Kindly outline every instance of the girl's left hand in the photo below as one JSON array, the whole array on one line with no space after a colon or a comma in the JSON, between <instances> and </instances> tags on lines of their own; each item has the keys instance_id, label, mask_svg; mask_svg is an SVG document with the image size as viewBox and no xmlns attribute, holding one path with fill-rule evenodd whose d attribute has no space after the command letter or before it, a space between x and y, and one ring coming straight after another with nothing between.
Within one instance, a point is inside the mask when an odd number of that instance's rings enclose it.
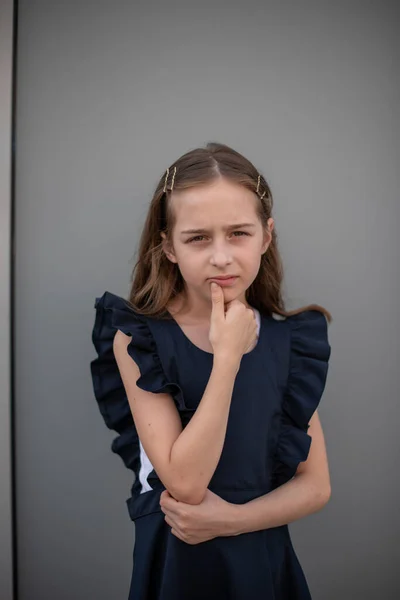
<instances>
[{"instance_id":1,"label":"girl's left hand","mask_svg":"<svg viewBox=\"0 0 400 600\"><path fill-rule=\"evenodd\" d=\"M233 505L207 489L205 495L201 504L193 505L184 503L176 500L171 496L167 490L163 491L160 497L160 504L162 512L166 515L165 520L172 528L171 533L186 543L192 545L198 544L212 539L219 536L224 536L233 535L230 531L230 524L233 520L232 509Z\"/></svg>"}]
</instances>

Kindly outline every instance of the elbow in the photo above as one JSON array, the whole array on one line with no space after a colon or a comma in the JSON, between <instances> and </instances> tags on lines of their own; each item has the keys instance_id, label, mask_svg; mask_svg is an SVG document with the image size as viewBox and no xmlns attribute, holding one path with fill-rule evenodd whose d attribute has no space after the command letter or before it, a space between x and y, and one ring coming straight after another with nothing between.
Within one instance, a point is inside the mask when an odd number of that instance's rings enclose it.
<instances>
[{"instance_id":1,"label":"elbow","mask_svg":"<svg viewBox=\"0 0 400 600\"><path fill-rule=\"evenodd\" d=\"M296 478L303 478L303 481L309 486L309 490L310 496L313 500L317 509L318 510L322 509L329 501L331 497L331 488L330 481L322 481L321 479L305 473L296 476Z\"/></svg>"},{"instance_id":2,"label":"elbow","mask_svg":"<svg viewBox=\"0 0 400 600\"><path fill-rule=\"evenodd\" d=\"M172 469L169 475L169 481L164 483L170 494L176 500L187 504L191 504L195 505L200 504L203 500L207 490L208 483L203 480L202 483L200 477L192 478L179 472L178 469Z\"/></svg>"},{"instance_id":3,"label":"elbow","mask_svg":"<svg viewBox=\"0 0 400 600\"><path fill-rule=\"evenodd\" d=\"M319 488L317 494L318 498L321 508L323 508L329 501L331 497L331 487L329 486L330 487Z\"/></svg>"},{"instance_id":4,"label":"elbow","mask_svg":"<svg viewBox=\"0 0 400 600\"><path fill-rule=\"evenodd\" d=\"M325 500L325 504L327 504L329 501L331 497L332 491L330 485L328 489L324 491Z\"/></svg>"},{"instance_id":5,"label":"elbow","mask_svg":"<svg viewBox=\"0 0 400 600\"><path fill-rule=\"evenodd\" d=\"M194 485L188 486L178 485L174 485L167 489L175 500L188 504L196 505L202 502L206 493L206 489Z\"/></svg>"},{"instance_id":6,"label":"elbow","mask_svg":"<svg viewBox=\"0 0 400 600\"><path fill-rule=\"evenodd\" d=\"M305 474L308 479L312 492L321 508L325 506L329 501L331 497L331 485L329 476L314 476L310 473L309 475Z\"/></svg>"},{"instance_id":7,"label":"elbow","mask_svg":"<svg viewBox=\"0 0 400 600\"><path fill-rule=\"evenodd\" d=\"M188 504L197 505L201 504L204 498L206 491L207 490L191 490L186 496L186 500L182 500Z\"/></svg>"}]
</instances>

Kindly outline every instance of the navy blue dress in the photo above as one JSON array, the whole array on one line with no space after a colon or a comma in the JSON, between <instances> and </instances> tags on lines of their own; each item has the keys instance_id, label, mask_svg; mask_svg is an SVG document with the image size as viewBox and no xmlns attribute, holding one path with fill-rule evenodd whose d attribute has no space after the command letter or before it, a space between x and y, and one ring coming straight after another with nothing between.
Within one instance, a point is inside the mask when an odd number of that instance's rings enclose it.
<instances>
[{"instance_id":1,"label":"navy blue dress","mask_svg":"<svg viewBox=\"0 0 400 600\"><path fill-rule=\"evenodd\" d=\"M127 351L139 366L141 376L137 381L138 387L154 393L169 392L172 396L185 428L200 402L212 370L213 356L192 343L174 319L162 320L137 314L123 298L106 291L95 303L96 313L92 339L98 356L91 364L94 394L106 425L119 434L112 444L112 449L136 475L127 504L130 517L135 523L135 540L129 600L283 600L307 600L311 598L306 580L293 547L287 525L234 536L219 537L196 545L187 544L172 534L159 505L160 494L165 489L153 468L139 440L113 352L113 339L118 328L132 338ZM228 502L242 504L269 492L292 478L300 462L307 460L312 438L307 433L310 420L319 403L325 386L331 349L328 341L327 320L320 311L309 310L287 318L262 314L258 342L254 349L243 356L233 391L224 447L219 462L208 487Z\"/></svg>"}]
</instances>

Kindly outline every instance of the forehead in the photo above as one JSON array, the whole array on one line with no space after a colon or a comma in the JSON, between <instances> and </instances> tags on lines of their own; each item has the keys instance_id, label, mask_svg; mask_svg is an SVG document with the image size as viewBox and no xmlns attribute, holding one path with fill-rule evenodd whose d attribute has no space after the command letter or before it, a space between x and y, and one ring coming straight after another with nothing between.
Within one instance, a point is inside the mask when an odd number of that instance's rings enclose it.
<instances>
[{"instance_id":1,"label":"forehead","mask_svg":"<svg viewBox=\"0 0 400 600\"><path fill-rule=\"evenodd\" d=\"M222 179L207 185L194 187L186 190L180 190L173 193L171 201L175 217L175 224L180 227L188 225L199 227L211 227L228 222L244 222L250 221L255 222L257 216L256 211L257 199L254 193L241 185Z\"/></svg>"}]
</instances>

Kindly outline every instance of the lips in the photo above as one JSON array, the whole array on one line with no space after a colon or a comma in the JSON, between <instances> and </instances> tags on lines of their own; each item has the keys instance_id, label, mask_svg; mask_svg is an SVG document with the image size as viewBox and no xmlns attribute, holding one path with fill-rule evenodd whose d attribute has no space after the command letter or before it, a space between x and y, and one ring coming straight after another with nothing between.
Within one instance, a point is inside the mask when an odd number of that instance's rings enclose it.
<instances>
[{"instance_id":1,"label":"lips","mask_svg":"<svg viewBox=\"0 0 400 600\"><path fill-rule=\"evenodd\" d=\"M210 278L210 281L213 282L217 283L220 287L228 287L233 286L238 278L238 276L231 276L225 277L226 276L222 277Z\"/></svg>"}]
</instances>

